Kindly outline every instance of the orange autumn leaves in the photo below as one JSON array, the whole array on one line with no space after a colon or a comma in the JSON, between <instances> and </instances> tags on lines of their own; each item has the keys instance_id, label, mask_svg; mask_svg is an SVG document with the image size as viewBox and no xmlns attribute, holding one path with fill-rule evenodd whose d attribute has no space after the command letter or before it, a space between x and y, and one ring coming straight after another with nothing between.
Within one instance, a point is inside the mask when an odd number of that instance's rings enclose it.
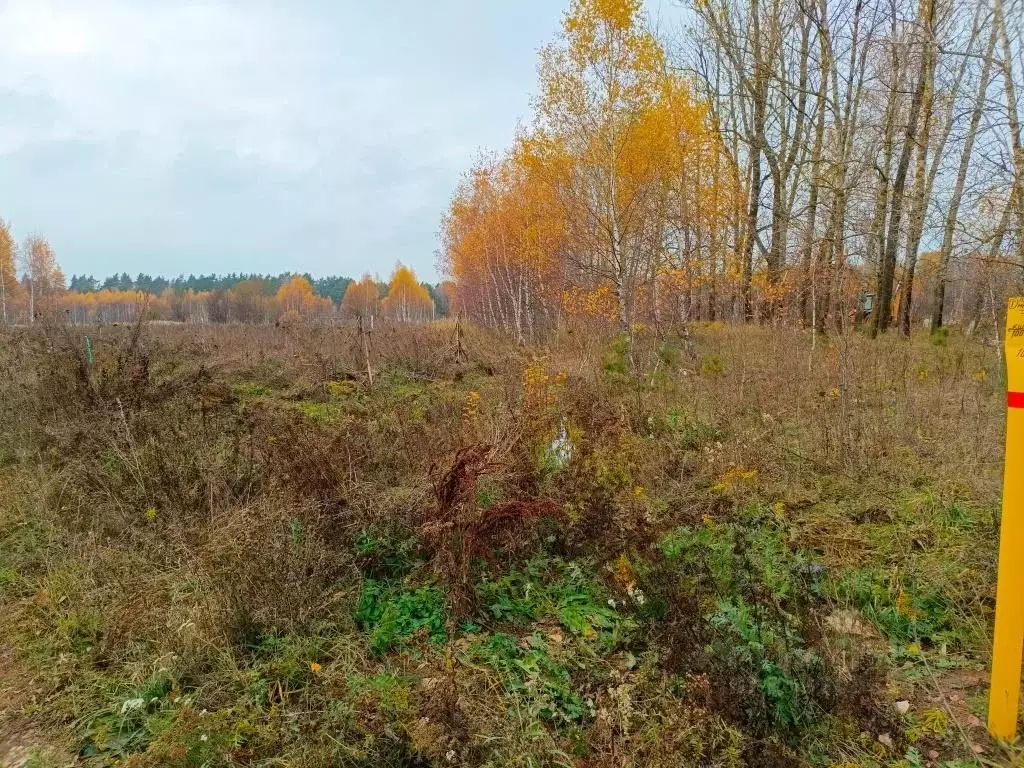
<instances>
[{"instance_id":1,"label":"orange autumn leaves","mask_svg":"<svg viewBox=\"0 0 1024 768\"><path fill-rule=\"evenodd\" d=\"M280 312L285 313L291 311L302 317L313 317L319 314L329 314L333 308L330 300L316 295L313 287L308 279L300 275L296 275L291 278L278 289L275 298Z\"/></svg>"},{"instance_id":2,"label":"orange autumn leaves","mask_svg":"<svg viewBox=\"0 0 1024 768\"><path fill-rule=\"evenodd\" d=\"M736 175L726 160L705 106L694 100L685 81L667 68L662 46L642 21L640 0L575 0L564 22L562 39L541 51L539 92L532 129L521 133L510 152L480 161L457 191L442 225L441 265L454 282L454 308L481 322L510 329L520 340L591 305L601 316L613 316L627 332L635 323L676 305L675 292L722 270L724 233L737 199Z\"/></svg>"},{"instance_id":3,"label":"orange autumn leaves","mask_svg":"<svg viewBox=\"0 0 1024 768\"><path fill-rule=\"evenodd\" d=\"M38 317L52 315L57 308L64 284L64 276L58 264L52 247L44 237L32 235L26 239L20 249L16 245L8 224L0 218L0 322L5 323L26 321L31 323ZM19 280L19 266L21 275Z\"/></svg>"},{"instance_id":4,"label":"orange autumn leaves","mask_svg":"<svg viewBox=\"0 0 1024 768\"><path fill-rule=\"evenodd\" d=\"M426 286L418 281L414 271L408 267L399 263L394 270L388 283L386 296L381 300L378 285L369 274L365 275L358 281L349 284L341 304L342 313L348 317L371 321L378 316L401 322L424 322L433 319L435 310L433 300Z\"/></svg>"},{"instance_id":5,"label":"orange autumn leaves","mask_svg":"<svg viewBox=\"0 0 1024 768\"><path fill-rule=\"evenodd\" d=\"M360 281L349 283L341 303L341 312L348 318L359 318L370 321L378 315L379 311L380 296L376 281L368 274L364 274Z\"/></svg>"},{"instance_id":6,"label":"orange autumn leaves","mask_svg":"<svg viewBox=\"0 0 1024 768\"><path fill-rule=\"evenodd\" d=\"M142 313L151 318L163 318L184 322L231 322L264 323L287 317L290 321L330 317L334 310L330 299L318 296L307 278L297 275L290 278L274 293L258 280L245 280L226 290L202 291L175 291L169 288L157 296L136 290L103 289L95 292L65 292L61 298L61 305L70 321L76 323L103 322L134 322Z\"/></svg>"},{"instance_id":7,"label":"orange autumn leaves","mask_svg":"<svg viewBox=\"0 0 1024 768\"><path fill-rule=\"evenodd\" d=\"M369 275L349 284L339 307L335 307L330 298L318 295L309 279L301 275L293 275L276 290L261 279L243 280L230 288L205 291L167 289L158 295L135 290L106 289L84 292L62 292L58 298L59 306L68 321L79 324L95 322L133 322L141 316L183 322L204 322L281 323L288 326L298 322L331 320L338 314L347 319L361 318L372 323L375 318L386 318L400 322L425 322L433 319L435 312L434 300L427 286L421 283L410 268L398 263L388 284L379 283ZM25 293L21 284L13 283L14 287ZM20 304L28 305L23 295Z\"/></svg>"},{"instance_id":8,"label":"orange autumn leaves","mask_svg":"<svg viewBox=\"0 0 1024 768\"><path fill-rule=\"evenodd\" d=\"M17 248L13 237L7 224L0 218L0 321L6 324L23 304L27 306L27 302L24 298L25 292L17 277L17 270L15 258Z\"/></svg>"},{"instance_id":9,"label":"orange autumn leaves","mask_svg":"<svg viewBox=\"0 0 1024 768\"><path fill-rule=\"evenodd\" d=\"M389 282L387 296L381 301L381 311L384 316L402 322L423 322L433 318L434 305L427 288L418 281L414 272L400 263L394 271Z\"/></svg>"},{"instance_id":10,"label":"orange autumn leaves","mask_svg":"<svg viewBox=\"0 0 1024 768\"><path fill-rule=\"evenodd\" d=\"M552 188L525 156L527 148L521 147L515 156L481 161L457 192L442 226L442 259L455 284L455 309L485 323L512 329L521 341L533 322L552 319L554 308L551 291L556 291L561 283L561 266L557 257L564 243L565 225Z\"/></svg>"}]
</instances>

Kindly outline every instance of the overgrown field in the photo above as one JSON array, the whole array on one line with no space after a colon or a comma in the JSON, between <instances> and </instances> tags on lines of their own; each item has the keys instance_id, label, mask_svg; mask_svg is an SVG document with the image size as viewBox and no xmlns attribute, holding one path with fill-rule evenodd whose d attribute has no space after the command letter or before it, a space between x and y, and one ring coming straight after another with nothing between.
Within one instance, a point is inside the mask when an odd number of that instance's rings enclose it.
<instances>
[{"instance_id":1,"label":"overgrown field","mask_svg":"<svg viewBox=\"0 0 1024 768\"><path fill-rule=\"evenodd\" d=\"M969 766L1021 760L984 736L985 680L994 590L1004 403L1003 367L995 349L953 336L905 341L822 338L791 330L698 326L685 335L638 339L634 376L621 340L588 332L565 333L543 349L518 346L478 330L440 324L380 329L367 344L349 328L178 327L8 330L0 338L0 755L30 754L28 765L251 766Z\"/></svg>"}]
</instances>

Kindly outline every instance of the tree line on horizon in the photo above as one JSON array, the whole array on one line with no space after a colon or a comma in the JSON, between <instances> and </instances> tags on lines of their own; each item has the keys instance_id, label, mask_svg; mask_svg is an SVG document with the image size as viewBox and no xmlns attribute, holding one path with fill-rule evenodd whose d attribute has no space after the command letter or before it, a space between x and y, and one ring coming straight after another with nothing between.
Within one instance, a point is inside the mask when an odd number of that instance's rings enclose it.
<instances>
[{"instance_id":1,"label":"tree line on horizon","mask_svg":"<svg viewBox=\"0 0 1024 768\"><path fill-rule=\"evenodd\" d=\"M387 282L365 273L358 281L345 277L314 278L307 274L285 273L277 275L242 274L185 276L170 279L139 273L134 279L126 273L116 274L100 281L90 275L73 275L67 284L52 247L44 237L33 235L17 246L8 225L0 219L0 324L31 323L42 316L80 324L96 322L135 322L143 312L148 319L190 322L296 323L305 320L360 319L371 324L379 317L405 322L424 322L447 314L448 296L445 286L420 282L411 268L398 263Z\"/></svg>"},{"instance_id":2,"label":"tree line on horizon","mask_svg":"<svg viewBox=\"0 0 1024 768\"><path fill-rule=\"evenodd\" d=\"M998 324L1007 296L1024 290L1024 162L1021 134L1024 54L1021 0L686 0L691 19L675 31L663 16L656 31L644 15L641 0L572 0L560 37L539 53L539 83L532 116L509 149L482 156L457 189L442 223L441 268L453 284L453 310L525 338L575 318L596 317L616 323L627 336L638 326L699 319L794 324L823 331L843 331L865 316L872 336L895 326L905 336L916 326Z\"/></svg>"},{"instance_id":3,"label":"tree line on horizon","mask_svg":"<svg viewBox=\"0 0 1024 768\"><path fill-rule=\"evenodd\" d=\"M138 273L134 278L126 272L113 274L101 280L90 274L72 274L68 282L68 289L73 292L85 293L106 290L137 291L150 294L162 294L165 290L206 292L217 290L227 290L244 281L255 280L263 284L267 292L274 293L297 272L283 272L278 274L240 273L187 275L181 274L175 277L153 276L146 273ZM311 284L317 296L329 298L337 305L341 302L347 289L353 278L345 276L328 276L317 278L308 273L300 273ZM385 292L387 283L377 278L382 287Z\"/></svg>"}]
</instances>

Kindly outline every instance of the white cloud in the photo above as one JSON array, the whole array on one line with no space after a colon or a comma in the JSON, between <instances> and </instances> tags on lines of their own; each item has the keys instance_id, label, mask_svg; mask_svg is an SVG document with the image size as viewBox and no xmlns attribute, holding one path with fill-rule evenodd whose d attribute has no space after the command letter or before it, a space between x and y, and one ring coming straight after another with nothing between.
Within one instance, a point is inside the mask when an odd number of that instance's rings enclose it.
<instances>
[{"instance_id":1,"label":"white cloud","mask_svg":"<svg viewBox=\"0 0 1024 768\"><path fill-rule=\"evenodd\" d=\"M305 133L322 128L327 119L318 103L311 51L314 33L284 13L254 6L245 9L227 4L179 4L105 1L88 3L46 0L9 0L0 11L0 27L14 44L0 47L0 88L29 96L45 96L53 100L61 113L42 133L20 139L24 142L76 138L107 141L134 134L149 144L150 158L166 160L197 136L276 164L310 164Z\"/></svg>"},{"instance_id":2,"label":"white cloud","mask_svg":"<svg viewBox=\"0 0 1024 768\"><path fill-rule=\"evenodd\" d=\"M0 0L0 214L20 232L38 231L49 235L68 272L308 269L320 273L386 270L399 258L430 274L438 220L458 177L481 147L499 147L511 140L516 120L526 113L535 75L535 49L554 34L562 3L550 0L497 3L465 0Z\"/></svg>"}]
</instances>

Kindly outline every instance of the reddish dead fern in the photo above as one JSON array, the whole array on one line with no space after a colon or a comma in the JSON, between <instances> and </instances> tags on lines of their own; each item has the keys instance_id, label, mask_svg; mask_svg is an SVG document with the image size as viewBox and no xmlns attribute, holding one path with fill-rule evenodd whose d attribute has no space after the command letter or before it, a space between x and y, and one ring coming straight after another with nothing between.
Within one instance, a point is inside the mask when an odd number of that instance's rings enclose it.
<instances>
[{"instance_id":1,"label":"reddish dead fern","mask_svg":"<svg viewBox=\"0 0 1024 768\"><path fill-rule=\"evenodd\" d=\"M542 518L553 519L561 518L562 508L552 499L504 502L482 509L477 502L479 478L500 468L500 464L493 459L493 447L485 443L460 449L448 469L442 470L435 462L429 472L436 504L432 517L422 528L421 533L432 553L432 561L437 575L448 587L454 613L458 616L468 615L475 603L472 585L472 563L482 557L493 567L495 550L511 542L514 535L521 532L526 522Z\"/></svg>"}]
</instances>

